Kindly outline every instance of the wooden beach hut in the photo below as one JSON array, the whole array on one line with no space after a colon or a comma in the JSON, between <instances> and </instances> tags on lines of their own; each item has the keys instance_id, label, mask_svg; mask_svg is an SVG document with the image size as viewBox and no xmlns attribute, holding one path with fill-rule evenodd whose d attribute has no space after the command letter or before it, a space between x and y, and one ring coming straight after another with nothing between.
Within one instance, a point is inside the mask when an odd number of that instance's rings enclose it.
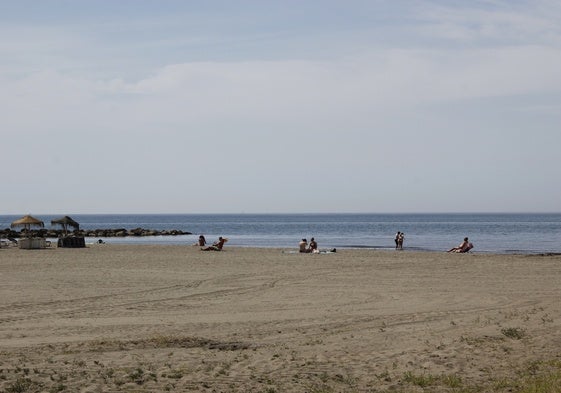
<instances>
[{"instance_id":1,"label":"wooden beach hut","mask_svg":"<svg viewBox=\"0 0 561 393\"><path fill-rule=\"evenodd\" d=\"M44 222L30 215L26 215L19 219L12 222L11 225L12 228L19 227L23 227L26 231L27 237L22 239L18 242L20 249L35 249L46 248L47 243L45 238L37 238L31 237L31 227L35 226L40 227L44 227Z\"/></svg>"},{"instance_id":2,"label":"wooden beach hut","mask_svg":"<svg viewBox=\"0 0 561 393\"><path fill-rule=\"evenodd\" d=\"M65 248L85 248L85 240L83 236L68 236L68 227L72 227L75 231L79 229L79 223L74 220L68 216L64 216L62 217L51 221L51 225L61 225L64 231L64 236L58 239L57 246Z\"/></svg>"}]
</instances>

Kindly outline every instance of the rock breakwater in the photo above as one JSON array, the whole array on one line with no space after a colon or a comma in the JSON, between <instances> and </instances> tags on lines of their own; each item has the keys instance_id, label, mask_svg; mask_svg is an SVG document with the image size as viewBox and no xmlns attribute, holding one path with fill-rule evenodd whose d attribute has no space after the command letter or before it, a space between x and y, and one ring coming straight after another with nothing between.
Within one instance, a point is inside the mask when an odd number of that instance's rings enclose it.
<instances>
[{"instance_id":1,"label":"rock breakwater","mask_svg":"<svg viewBox=\"0 0 561 393\"><path fill-rule=\"evenodd\" d=\"M133 237L156 236L168 236L191 235L192 233L175 229L167 230L158 230L139 228L130 229L120 228L115 229L92 229L69 231L68 235L83 237ZM36 237L54 238L63 237L65 234L63 230L49 229L41 229L28 231L24 229L20 231L16 231L7 227L6 229L0 231L0 237L5 238L19 238L31 236Z\"/></svg>"}]
</instances>

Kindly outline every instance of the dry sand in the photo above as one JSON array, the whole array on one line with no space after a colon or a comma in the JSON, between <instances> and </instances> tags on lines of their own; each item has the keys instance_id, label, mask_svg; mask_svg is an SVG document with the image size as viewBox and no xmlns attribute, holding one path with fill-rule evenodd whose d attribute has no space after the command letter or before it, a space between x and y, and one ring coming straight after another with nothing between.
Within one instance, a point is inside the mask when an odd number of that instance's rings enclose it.
<instances>
[{"instance_id":1,"label":"dry sand","mask_svg":"<svg viewBox=\"0 0 561 393\"><path fill-rule=\"evenodd\" d=\"M343 250L333 254L299 254L278 249L257 249L226 247L225 252L201 252L196 246L94 245L84 249L0 250L0 392L150 392L169 391L256 392L477 391L506 391L527 374L543 372L545 366L561 363L561 256L492 255Z\"/></svg>"}]
</instances>

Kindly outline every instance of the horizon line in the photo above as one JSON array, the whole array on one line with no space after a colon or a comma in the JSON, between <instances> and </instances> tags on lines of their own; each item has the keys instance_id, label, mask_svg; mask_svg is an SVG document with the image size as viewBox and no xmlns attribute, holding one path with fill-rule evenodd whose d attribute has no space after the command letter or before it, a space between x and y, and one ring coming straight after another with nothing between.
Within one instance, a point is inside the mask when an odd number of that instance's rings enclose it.
<instances>
[{"instance_id":1,"label":"horizon line","mask_svg":"<svg viewBox=\"0 0 561 393\"><path fill-rule=\"evenodd\" d=\"M238 212L198 212L194 213L182 212L168 213L170 212L157 213L153 212L145 213L117 213L113 212L93 213L82 213L78 212L68 213L24 213L23 215L27 214L32 215L45 215L49 216L56 215L145 215L338 215L359 215L363 214L384 215L403 215L414 214L418 215L441 214L478 214L482 215L491 214L561 214L561 211L440 211L424 212L420 211L402 212L339 212L328 211L324 212ZM2 213L0 216L17 216L22 215L22 213Z\"/></svg>"}]
</instances>

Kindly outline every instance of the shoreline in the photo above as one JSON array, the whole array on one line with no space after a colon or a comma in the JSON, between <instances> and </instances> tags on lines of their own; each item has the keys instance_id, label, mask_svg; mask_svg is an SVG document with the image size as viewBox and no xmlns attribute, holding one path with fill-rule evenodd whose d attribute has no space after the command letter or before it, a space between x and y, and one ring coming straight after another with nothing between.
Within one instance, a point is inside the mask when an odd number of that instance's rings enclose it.
<instances>
[{"instance_id":1,"label":"shoreline","mask_svg":"<svg viewBox=\"0 0 561 393\"><path fill-rule=\"evenodd\" d=\"M545 365L559 358L561 299L561 256L475 254L448 254L444 252L394 252L365 249L345 249L329 254L284 253L284 248L266 249L228 246L221 252L201 252L197 246L93 244L84 249L21 250L14 248L0 249L0 390L6 390L21 382L44 391L64 386L67 391L261 391L294 392L317 391L411 391L417 388L414 377L431 379L435 391L444 391L452 379L461 387L485 386L489 392L501 381L519 381L523 371L546 372Z\"/></svg>"},{"instance_id":2,"label":"shoreline","mask_svg":"<svg viewBox=\"0 0 561 393\"><path fill-rule=\"evenodd\" d=\"M86 248L94 245L98 245L98 240L102 240L103 244L119 246L141 247L145 246L168 247L197 247L196 242L197 236L192 234L190 235L150 236L102 237L85 237L86 241ZM358 245L339 245L329 248L319 248L323 252L328 252L334 248L339 251L346 250L352 251L367 250L372 251L404 253L446 253L448 250L440 250L418 247L405 247L401 250L397 250L390 245ZM560 251L534 250L506 250L502 251L490 250L481 250L473 249L468 254L473 255L504 256L511 255L534 256L556 256L561 255ZM286 246L288 247L263 245L238 245L231 242L227 244L226 249L233 249L282 250L286 252L298 251L298 247ZM44 238L52 244L46 249L60 248L56 245L59 238L53 237ZM2 248L17 248L17 245L9 244L9 241L3 239L3 243ZM182 236L190 236L189 241L181 240L176 239ZM159 241L154 241L157 237Z\"/></svg>"},{"instance_id":3,"label":"shoreline","mask_svg":"<svg viewBox=\"0 0 561 393\"><path fill-rule=\"evenodd\" d=\"M372 246L348 245L335 247L336 251L332 252L332 248L319 248L321 254L337 254L342 252L359 253L379 253L383 255L388 254L406 254L413 258L418 254L423 255L428 254L443 255L458 255L488 257L526 256L531 257L552 257L561 256L561 252L512 250L503 252L471 250L467 253L449 253L445 250L436 250L417 247L405 247L401 251L389 246ZM115 238L101 238L104 243L98 243L98 237L87 238L84 248L76 248L78 252L85 249L104 247L119 249L129 249L130 251L146 249L154 250L159 249L163 251L170 250L174 253L179 250L200 251L201 247L194 243L178 242L152 242L139 240L130 242L125 241L121 242ZM243 250L258 253L265 251L277 252L281 254L316 255L311 253L300 253L297 246L291 247L238 245L228 242L221 253L228 253L228 251ZM45 238L51 242L51 246L41 249L20 249L15 245L7 245L0 249L5 252L10 250L16 252L47 252L55 250L67 251L72 248L58 247L56 243L57 238Z\"/></svg>"},{"instance_id":4,"label":"shoreline","mask_svg":"<svg viewBox=\"0 0 561 393\"><path fill-rule=\"evenodd\" d=\"M148 236L142 237L119 238L111 237L106 238L88 237L86 243L86 247L98 244L96 239L101 239L106 244L136 247L142 246L181 247L189 247L193 246L198 247L194 243L197 238L197 235L188 235L192 237L192 242L180 241L174 239L178 236L169 236L169 241L153 241L147 240ZM389 244L388 246L382 245L339 245L329 248L319 247L323 251L328 251L334 248L338 250L365 250L386 252L427 253L447 253L445 249L440 250L418 247L409 247L405 246L403 250L397 250ZM490 251L473 249L468 253L472 255L517 255L552 256L561 255L561 251L533 250L518 250ZM297 246L289 247L258 245L237 245L229 242L225 249L238 248L264 250L292 250L299 251ZM50 248L57 248L56 245L57 238L45 238L55 245Z\"/></svg>"}]
</instances>

